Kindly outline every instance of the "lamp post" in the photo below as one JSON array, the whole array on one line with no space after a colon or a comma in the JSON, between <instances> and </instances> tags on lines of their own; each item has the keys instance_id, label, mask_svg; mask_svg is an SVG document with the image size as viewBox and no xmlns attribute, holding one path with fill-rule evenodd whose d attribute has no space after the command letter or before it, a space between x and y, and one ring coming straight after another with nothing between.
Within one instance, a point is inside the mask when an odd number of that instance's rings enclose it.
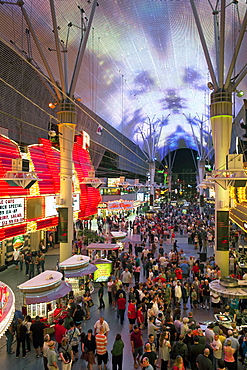
<instances>
[{"instance_id":1,"label":"lamp post","mask_svg":"<svg viewBox=\"0 0 247 370\"><path fill-rule=\"evenodd\" d=\"M27 24L36 46L47 72L55 91L57 102L59 107L58 116L60 123L58 124L59 130L60 158L60 201L61 205L59 208L59 227L61 232L60 247L60 260L61 262L71 256L73 236L73 208L72 201L73 193L72 188L73 166L73 150L75 130L77 120L76 109L74 102L74 94L83 58L96 7L98 5L97 0L93 0L89 20L85 17L83 9L79 8L81 12L81 22L83 26L76 60L70 85L68 87L68 76L67 51L69 30L65 47L59 37L56 17L54 0L50 0L50 6L52 21L54 38L56 47L56 52L61 88L58 87L48 62L46 58L34 28L25 9L23 0L12 5L18 5L21 9L24 18ZM64 55L64 61L62 61L62 52ZM86 18L87 24L84 23ZM71 22L68 26L71 27Z\"/></svg>"}]
</instances>

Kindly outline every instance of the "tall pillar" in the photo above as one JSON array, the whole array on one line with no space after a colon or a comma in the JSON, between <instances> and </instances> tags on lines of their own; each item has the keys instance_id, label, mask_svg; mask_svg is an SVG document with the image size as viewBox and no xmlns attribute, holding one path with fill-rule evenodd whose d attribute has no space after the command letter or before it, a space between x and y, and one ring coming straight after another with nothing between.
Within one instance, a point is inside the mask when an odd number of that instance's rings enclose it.
<instances>
[{"instance_id":1,"label":"tall pillar","mask_svg":"<svg viewBox=\"0 0 247 370\"><path fill-rule=\"evenodd\" d=\"M201 184L204 178L205 168L205 160L199 160L198 162L199 184ZM203 214L204 212L204 190L201 186L199 189L199 208L200 214Z\"/></svg>"},{"instance_id":2,"label":"tall pillar","mask_svg":"<svg viewBox=\"0 0 247 370\"><path fill-rule=\"evenodd\" d=\"M226 169L226 157L229 152L232 124L232 98L231 93L221 90L211 93L211 102L210 111L212 131L213 140L215 152L215 170L222 170ZM215 259L221 270L221 276L228 276L229 272L229 192L228 187L226 190L216 182L215 185ZM223 176L219 174L219 178Z\"/></svg>"},{"instance_id":3,"label":"tall pillar","mask_svg":"<svg viewBox=\"0 0 247 370\"><path fill-rule=\"evenodd\" d=\"M73 166L73 150L76 121L76 116L75 105L71 102L64 101L60 105L60 110L58 113L58 118L61 123L58 125L59 129L60 157L60 197L61 203L60 210L64 211L63 216L61 216L62 212L60 214L60 218L59 222L61 223L61 217L63 217L65 235L65 239L60 244L60 262L61 262L70 257L72 252L73 230L73 214L72 199L73 195L72 188Z\"/></svg>"},{"instance_id":4,"label":"tall pillar","mask_svg":"<svg viewBox=\"0 0 247 370\"><path fill-rule=\"evenodd\" d=\"M150 161L149 164L150 180L150 209L153 210L154 202L154 187L155 171L155 163L154 161Z\"/></svg>"}]
</instances>

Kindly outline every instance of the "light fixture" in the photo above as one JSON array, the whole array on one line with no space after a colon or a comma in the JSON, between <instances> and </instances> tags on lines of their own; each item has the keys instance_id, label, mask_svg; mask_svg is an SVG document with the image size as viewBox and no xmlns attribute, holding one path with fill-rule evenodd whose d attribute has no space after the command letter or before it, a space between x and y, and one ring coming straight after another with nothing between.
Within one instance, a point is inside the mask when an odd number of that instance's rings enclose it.
<instances>
[{"instance_id":1,"label":"light fixture","mask_svg":"<svg viewBox=\"0 0 247 370\"><path fill-rule=\"evenodd\" d=\"M210 90L214 90L214 84L213 86L212 82L208 82L207 85Z\"/></svg>"},{"instance_id":2,"label":"light fixture","mask_svg":"<svg viewBox=\"0 0 247 370\"><path fill-rule=\"evenodd\" d=\"M235 90L236 92L237 97L241 97L245 94L244 91L240 90Z\"/></svg>"},{"instance_id":3,"label":"light fixture","mask_svg":"<svg viewBox=\"0 0 247 370\"><path fill-rule=\"evenodd\" d=\"M54 109L56 107L57 103L56 102L54 103L55 102L51 102L48 104L49 108Z\"/></svg>"}]
</instances>

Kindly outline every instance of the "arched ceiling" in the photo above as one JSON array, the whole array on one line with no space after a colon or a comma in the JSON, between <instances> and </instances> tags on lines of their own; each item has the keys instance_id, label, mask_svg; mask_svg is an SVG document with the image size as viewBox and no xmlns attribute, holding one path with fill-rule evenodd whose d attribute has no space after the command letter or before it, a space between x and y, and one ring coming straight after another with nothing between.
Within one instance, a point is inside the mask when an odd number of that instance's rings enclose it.
<instances>
[{"instance_id":1,"label":"arched ceiling","mask_svg":"<svg viewBox=\"0 0 247 370\"><path fill-rule=\"evenodd\" d=\"M76 89L76 95L81 97L84 104L109 123L143 148L143 138L149 135L151 125L151 133L156 137L159 160L171 151L180 148L198 149L196 141L200 139L200 125L203 130L203 144L207 147L210 140L209 110L210 94L207 83L211 81L189 0L98 0L99 5L96 10ZM85 10L85 15L89 18L91 6L91 0L54 0L60 39L66 41L69 23L71 23L68 41L68 64L69 80L71 79L80 40L80 8ZM27 53L46 75L47 73L33 40L28 44L27 26L18 5L4 4L0 6L0 38L23 54ZM24 7L37 34L48 62L56 79L60 81L56 55L54 37L49 0L24 0ZM226 8L225 53L225 69L227 73L246 8L246 0L230 3ZM195 1L214 68L216 70L215 54L214 23L212 11L218 1ZM246 64L247 48L247 32L240 51L232 77L236 76ZM234 107L236 114L242 105L242 99L236 97ZM245 77L238 88L247 91L247 78ZM28 50L31 44L31 56Z\"/></svg>"}]
</instances>

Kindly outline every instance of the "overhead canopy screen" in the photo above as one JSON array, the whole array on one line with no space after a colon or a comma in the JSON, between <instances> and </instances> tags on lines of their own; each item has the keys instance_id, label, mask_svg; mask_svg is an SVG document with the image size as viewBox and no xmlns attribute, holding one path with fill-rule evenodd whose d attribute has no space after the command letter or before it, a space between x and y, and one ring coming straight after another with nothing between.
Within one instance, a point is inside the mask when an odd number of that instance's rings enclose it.
<instances>
[{"instance_id":1,"label":"overhead canopy screen","mask_svg":"<svg viewBox=\"0 0 247 370\"><path fill-rule=\"evenodd\" d=\"M197 149L196 140L200 140L200 128L203 133L202 138L205 145L210 143L209 113L210 91L207 86L211 79L200 42L198 32L189 0L172 1L166 0L103 0L99 0L96 10L76 89L76 95L81 97L83 103L129 138L143 147L143 137L150 135L150 125L155 124L151 131L158 143L158 151L161 158L170 151L179 148L188 148ZM80 41L82 8L88 20L93 1L75 0L54 0L59 36L62 41L61 50L68 39L68 53L69 79L70 81ZM49 0L25 0L24 7L38 36L45 55L57 81L59 77ZM7 42L11 39L19 53L23 50L28 54L28 39L26 31L27 26L19 6L6 4L0 7L1 25L1 38ZM246 10L246 0L241 0L227 4L226 13L225 46L225 69L228 70ZM217 73L213 10L219 1L194 1L197 9L214 70ZM246 33L231 77L233 82L246 65L247 46ZM35 62L46 73L44 65L32 40L31 39L32 57ZM235 108L237 113L243 102L241 98L236 97ZM246 77L240 84L239 89L247 90ZM215 20L220 24L220 12Z\"/></svg>"}]
</instances>

